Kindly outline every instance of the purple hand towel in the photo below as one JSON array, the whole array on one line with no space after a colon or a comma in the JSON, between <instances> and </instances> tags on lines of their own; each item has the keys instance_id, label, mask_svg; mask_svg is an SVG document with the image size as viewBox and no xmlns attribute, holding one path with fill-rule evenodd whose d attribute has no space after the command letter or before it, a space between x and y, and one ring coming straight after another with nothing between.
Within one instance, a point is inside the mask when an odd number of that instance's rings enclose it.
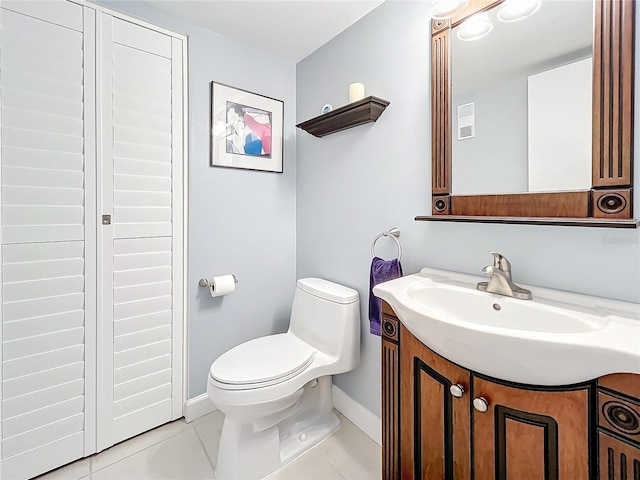
<instances>
[{"instance_id":1,"label":"purple hand towel","mask_svg":"<svg viewBox=\"0 0 640 480\"><path fill-rule=\"evenodd\" d=\"M370 332L375 335L381 336L381 300L373 294L373 287L377 284L403 276L401 264L398 259L388 260L384 260L378 257L374 257L371 264L370 281L369 312L370 328Z\"/></svg>"}]
</instances>

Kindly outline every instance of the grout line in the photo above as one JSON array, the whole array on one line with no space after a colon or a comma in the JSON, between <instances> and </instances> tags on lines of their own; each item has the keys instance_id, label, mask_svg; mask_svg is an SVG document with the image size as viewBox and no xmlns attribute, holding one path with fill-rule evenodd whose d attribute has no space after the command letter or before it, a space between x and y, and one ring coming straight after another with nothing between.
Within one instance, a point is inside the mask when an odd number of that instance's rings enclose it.
<instances>
[{"instance_id":1,"label":"grout line","mask_svg":"<svg viewBox=\"0 0 640 480\"><path fill-rule=\"evenodd\" d=\"M213 461L210 457L208 452L204 444L204 442L200 435L198 431L193 424L193 422L192 422L187 425L190 425L194 431L199 442L202 448L209 463L212 468L214 475L215 475L216 466L213 462Z\"/></svg>"},{"instance_id":2,"label":"grout line","mask_svg":"<svg viewBox=\"0 0 640 480\"><path fill-rule=\"evenodd\" d=\"M92 474L101 471L129 458L155 446L186 431L186 429L184 429L155 442L143 448L121 458L93 472L93 458L98 456L112 448L126 443L136 438L180 420L178 419L142 433L136 436L123 441L89 457L91 459L90 466L90 478L92 478ZM188 427L191 425L186 423L184 424Z\"/></svg>"}]
</instances>

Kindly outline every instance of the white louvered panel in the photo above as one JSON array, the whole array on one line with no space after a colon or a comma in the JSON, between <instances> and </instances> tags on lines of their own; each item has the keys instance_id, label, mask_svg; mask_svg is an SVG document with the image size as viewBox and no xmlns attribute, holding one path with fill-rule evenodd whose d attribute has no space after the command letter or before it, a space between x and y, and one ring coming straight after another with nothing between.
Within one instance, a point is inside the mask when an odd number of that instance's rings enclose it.
<instances>
[{"instance_id":1,"label":"white louvered panel","mask_svg":"<svg viewBox=\"0 0 640 480\"><path fill-rule=\"evenodd\" d=\"M62 116L66 116L74 118L82 117L83 110L83 106L82 102L68 99L63 97L43 94L41 93L3 88L2 97L3 106L14 108L21 108L27 110Z\"/></svg>"},{"instance_id":2,"label":"white louvered panel","mask_svg":"<svg viewBox=\"0 0 640 480\"><path fill-rule=\"evenodd\" d=\"M53 115L35 111L24 110L7 107L2 109L2 122L3 126L15 129L48 132L59 134L69 137L82 139L83 131L83 123L80 119L58 115ZM78 153L82 153L82 148L80 148Z\"/></svg>"},{"instance_id":3,"label":"white louvered panel","mask_svg":"<svg viewBox=\"0 0 640 480\"><path fill-rule=\"evenodd\" d=\"M114 400L117 402L142 394L147 391L162 387L162 386L171 384L171 368L167 368L160 371L157 371L148 375L139 377L126 382L116 384L114 392ZM125 416L128 412L124 412ZM162 397L160 400L164 400Z\"/></svg>"},{"instance_id":4,"label":"white louvered panel","mask_svg":"<svg viewBox=\"0 0 640 480\"><path fill-rule=\"evenodd\" d=\"M67 400L84 394L84 380L80 379L71 382L40 390L35 392L5 400L3 402L3 419L7 419L19 415Z\"/></svg>"},{"instance_id":5,"label":"white louvered panel","mask_svg":"<svg viewBox=\"0 0 640 480\"><path fill-rule=\"evenodd\" d=\"M167 340L137 348L117 353L114 356L114 369L116 370L122 368L153 358L171 354L171 341Z\"/></svg>"},{"instance_id":6,"label":"white louvered panel","mask_svg":"<svg viewBox=\"0 0 640 480\"><path fill-rule=\"evenodd\" d=\"M46 76L48 72L53 79L67 82L75 84L82 84L83 72L81 61L76 65L49 58L43 55L34 54L24 51L23 52L8 50L2 48L2 62L3 70L24 72L31 75Z\"/></svg>"},{"instance_id":7,"label":"white louvered panel","mask_svg":"<svg viewBox=\"0 0 640 480\"><path fill-rule=\"evenodd\" d=\"M83 28L93 29L83 6L54 0L49 2L2 2L0 40L1 197L2 339L2 473L24 478L36 475L84 455L86 349L86 270L94 267L85 264L85 189L95 160L92 148L91 120L86 118L85 101L90 112L94 107L93 86L85 86L85 75L93 75L94 63L82 48L92 43L91 37L84 38ZM90 161L85 166L85 154Z\"/></svg>"},{"instance_id":8,"label":"white louvered panel","mask_svg":"<svg viewBox=\"0 0 640 480\"><path fill-rule=\"evenodd\" d=\"M171 396L171 383L165 383L165 384L129 397L114 402L114 418L125 416L160 402L170 402ZM170 413L169 407L164 415L168 418Z\"/></svg>"},{"instance_id":9,"label":"white louvered panel","mask_svg":"<svg viewBox=\"0 0 640 480\"><path fill-rule=\"evenodd\" d=\"M159 357L149 359L129 366L116 369L114 373L114 380L116 384L122 384L153 373L163 371L171 368L172 362L171 355L164 355Z\"/></svg>"},{"instance_id":10,"label":"white louvered panel","mask_svg":"<svg viewBox=\"0 0 640 480\"><path fill-rule=\"evenodd\" d=\"M79 432L62 438L7 459L3 461L3 478L11 479L18 478L31 478L77 459L78 453L83 451L84 443L84 432Z\"/></svg>"},{"instance_id":11,"label":"white louvered panel","mask_svg":"<svg viewBox=\"0 0 640 480\"><path fill-rule=\"evenodd\" d=\"M122 92L114 92L114 96L113 100L114 104L114 108L127 110L147 115L153 115L163 117L170 117L171 113L171 107L163 104L152 98L147 98L129 94ZM140 67L138 75L142 75L155 72L145 70ZM130 69L134 67L126 67Z\"/></svg>"},{"instance_id":12,"label":"white louvered panel","mask_svg":"<svg viewBox=\"0 0 640 480\"><path fill-rule=\"evenodd\" d=\"M171 178L171 164L167 162L143 160L136 160L129 158L114 158L114 164L116 169L120 174L129 175L142 175L152 177L162 177Z\"/></svg>"},{"instance_id":13,"label":"white louvered panel","mask_svg":"<svg viewBox=\"0 0 640 480\"><path fill-rule=\"evenodd\" d=\"M165 117L147 114L120 109L114 109L113 116L115 124L123 126L129 126L162 132L171 132L171 119Z\"/></svg>"},{"instance_id":14,"label":"white louvered panel","mask_svg":"<svg viewBox=\"0 0 640 480\"><path fill-rule=\"evenodd\" d=\"M130 333L153 328L165 325L170 325L172 320L172 315L170 311L166 311L132 317L114 322L114 336L126 335Z\"/></svg>"},{"instance_id":15,"label":"white louvered panel","mask_svg":"<svg viewBox=\"0 0 640 480\"><path fill-rule=\"evenodd\" d=\"M116 196L121 191L153 192L166 193L170 193L171 183L171 178L155 177L148 177L131 175L115 174L114 177L114 187ZM126 205L118 205L122 207Z\"/></svg>"},{"instance_id":16,"label":"white louvered panel","mask_svg":"<svg viewBox=\"0 0 640 480\"><path fill-rule=\"evenodd\" d=\"M50 421L55 422L74 415L82 411L84 403L84 396L80 396L40 409L34 410L25 414L13 417L2 422L2 427L6 437L10 437L33 429Z\"/></svg>"},{"instance_id":17,"label":"white louvered panel","mask_svg":"<svg viewBox=\"0 0 640 480\"><path fill-rule=\"evenodd\" d=\"M41 280L26 281L10 283L3 286L3 297L8 302L18 302L28 300L33 298L34 292L38 292L41 297L52 297L60 295L67 295L82 291L84 287L84 277L81 275L67 277Z\"/></svg>"},{"instance_id":18,"label":"white louvered panel","mask_svg":"<svg viewBox=\"0 0 640 480\"><path fill-rule=\"evenodd\" d=\"M82 172L67 170L63 170L39 168L28 168L7 166L2 168L2 177L5 186L30 186L56 188L60 188L83 189L83 176Z\"/></svg>"},{"instance_id":19,"label":"white louvered panel","mask_svg":"<svg viewBox=\"0 0 640 480\"><path fill-rule=\"evenodd\" d=\"M27 357L20 358L3 362L3 378L6 380L42 371L44 366L51 368L62 366L78 362L84 360L84 345L78 345Z\"/></svg>"},{"instance_id":20,"label":"white louvered panel","mask_svg":"<svg viewBox=\"0 0 640 480\"><path fill-rule=\"evenodd\" d=\"M170 85L170 78L172 66L170 55L167 58L147 52L134 46L126 45L115 43L113 47L114 73L114 77L122 76L133 77L141 77L140 80L147 82L154 81L156 77L148 74L147 75L135 76L128 74L128 69L120 70L117 66L118 62L127 63L142 68L163 74L162 79L166 81L168 75ZM169 95L165 97L165 104L170 105L171 101L170 90Z\"/></svg>"},{"instance_id":21,"label":"white louvered panel","mask_svg":"<svg viewBox=\"0 0 640 480\"><path fill-rule=\"evenodd\" d=\"M76 180L72 187L68 187L66 183L61 185L51 185L52 189L59 186L67 188L74 188L82 189L83 185L77 182L79 176L74 172L81 172L83 169L84 159L82 154L71 154L67 152L50 152L28 148L2 147L2 164L6 167L20 167L31 169L26 171L27 174L33 174L35 169L49 169L49 172L54 172L58 170L62 170L67 172L73 171L72 177ZM23 178L22 184L29 186L29 181ZM13 175L17 178L22 178L17 170ZM40 188L48 186L47 185L33 185ZM3 188L11 186L5 184Z\"/></svg>"},{"instance_id":22,"label":"white louvered panel","mask_svg":"<svg viewBox=\"0 0 640 480\"><path fill-rule=\"evenodd\" d=\"M114 344L114 348L116 352L123 352L127 350L138 348L141 346L158 342L171 338L171 326L169 325L132 333L115 337Z\"/></svg>"},{"instance_id":23,"label":"white louvered panel","mask_svg":"<svg viewBox=\"0 0 640 480\"><path fill-rule=\"evenodd\" d=\"M51 423L39 427L24 433L3 439L2 446L3 453L6 457L10 457L19 454L55 440L83 431L84 419L84 414L80 413L70 417Z\"/></svg>"},{"instance_id":24,"label":"white louvered panel","mask_svg":"<svg viewBox=\"0 0 640 480\"><path fill-rule=\"evenodd\" d=\"M82 136L72 135L64 135L42 131L28 129L19 129L4 127L2 140L4 146L22 148L34 146L41 150L80 154L83 152L83 141Z\"/></svg>"},{"instance_id":25,"label":"white louvered panel","mask_svg":"<svg viewBox=\"0 0 640 480\"><path fill-rule=\"evenodd\" d=\"M83 98L83 90L82 85L65 81L34 74L30 74L22 71L4 70L2 73L2 84L5 89L15 91L27 91L33 94L37 94L48 100L58 98L69 101L72 109L77 107L77 102L81 102ZM29 111L51 114L60 119L66 118L65 116L54 111L46 111L46 105L40 105L35 102L28 102L31 107ZM10 105L4 104L5 111L11 108L15 108L17 105ZM15 100L19 98L14 95L14 104L20 105ZM56 128L52 126L48 128Z\"/></svg>"},{"instance_id":26,"label":"white louvered panel","mask_svg":"<svg viewBox=\"0 0 640 480\"><path fill-rule=\"evenodd\" d=\"M138 301L155 295L160 296L171 296L172 282L168 281L163 282L156 282L143 285L137 285L125 287L121 287L114 289L114 303L120 303Z\"/></svg>"},{"instance_id":27,"label":"white louvered panel","mask_svg":"<svg viewBox=\"0 0 640 480\"><path fill-rule=\"evenodd\" d=\"M27 16L41 18L47 22L68 28L81 31L83 28L83 16L82 7L76 4L64 1L56 0L33 0L29 1L19 0L3 0L2 4L2 8L22 13Z\"/></svg>"},{"instance_id":28,"label":"white louvered panel","mask_svg":"<svg viewBox=\"0 0 640 480\"><path fill-rule=\"evenodd\" d=\"M141 192L119 191L115 193L114 198L115 203L120 204L125 204L134 207L138 206L159 207L166 207L171 206L172 200L172 196L170 192Z\"/></svg>"},{"instance_id":29,"label":"white louvered panel","mask_svg":"<svg viewBox=\"0 0 640 480\"><path fill-rule=\"evenodd\" d=\"M171 280L172 276L171 267L157 267L141 270L127 270L114 273L114 282L117 282L118 288L128 286L147 284L151 278L156 281L164 281Z\"/></svg>"},{"instance_id":30,"label":"white louvered panel","mask_svg":"<svg viewBox=\"0 0 640 480\"><path fill-rule=\"evenodd\" d=\"M82 205L84 200L84 191L81 189L63 189L36 187L17 187L4 187L2 197L4 205L41 205L41 204L62 206L69 205Z\"/></svg>"},{"instance_id":31,"label":"white louvered panel","mask_svg":"<svg viewBox=\"0 0 640 480\"><path fill-rule=\"evenodd\" d=\"M119 19L113 19L113 41L117 43L132 47L158 55L171 58L171 37L144 27Z\"/></svg>"},{"instance_id":32,"label":"white louvered panel","mask_svg":"<svg viewBox=\"0 0 640 480\"><path fill-rule=\"evenodd\" d=\"M5 342L3 342L3 358L5 361L12 360L57 350L78 345L83 343L83 327L74 329L56 332L54 333Z\"/></svg>"},{"instance_id":33,"label":"white louvered panel","mask_svg":"<svg viewBox=\"0 0 640 480\"><path fill-rule=\"evenodd\" d=\"M54 386L58 384L67 383L84 377L84 362L78 362L62 367L46 370L30 375L21 377L3 382L2 389L3 398L7 399L23 395Z\"/></svg>"},{"instance_id":34,"label":"white louvered panel","mask_svg":"<svg viewBox=\"0 0 640 480\"><path fill-rule=\"evenodd\" d=\"M171 265L172 259L170 238L130 238L114 240L114 305L113 309L114 331L114 418L121 417L141 408L171 398L171 370L163 364L154 363L146 364L160 369L135 369L136 365L155 357L165 356L171 352L172 327L170 323L172 303L171 290ZM145 219L127 216L138 209L129 207L114 210L114 214L126 221L141 222ZM124 369L130 374L124 381L118 381ZM139 376L130 378L132 372L138 371ZM168 392L166 397L157 397L161 392ZM140 318L148 320L141 322ZM126 325L126 330L120 327ZM171 212L168 208L169 219Z\"/></svg>"},{"instance_id":35,"label":"white louvered panel","mask_svg":"<svg viewBox=\"0 0 640 480\"><path fill-rule=\"evenodd\" d=\"M61 32L55 27L47 34L30 33L30 22L25 25L22 16L7 12L4 16L4 30L11 33L3 38L2 46L3 50L7 50L13 52L19 52L36 56L45 56L49 59L61 63L65 63L73 66L82 65L83 58L81 45L77 44L77 39L82 37L80 32ZM76 49L72 50L63 48L71 43L76 43ZM15 19L16 26L10 22Z\"/></svg>"},{"instance_id":36,"label":"white louvered panel","mask_svg":"<svg viewBox=\"0 0 640 480\"><path fill-rule=\"evenodd\" d=\"M4 341L9 341L19 339L31 335L40 335L54 332L60 330L65 330L80 327L84 325L84 310L80 310L72 312L66 312L55 315L49 315L10 322L4 322L2 334Z\"/></svg>"},{"instance_id":37,"label":"white louvered panel","mask_svg":"<svg viewBox=\"0 0 640 480\"><path fill-rule=\"evenodd\" d=\"M158 81L154 79L148 80L141 78L117 76L113 78L114 87L119 93L127 95L152 99L159 102L165 102L170 101L170 86L166 80ZM131 125L146 128L136 124Z\"/></svg>"},{"instance_id":38,"label":"white louvered panel","mask_svg":"<svg viewBox=\"0 0 640 480\"><path fill-rule=\"evenodd\" d=\"M114 135L120 142L127 143L134 143L143 145L158 146L168 148L170 148L172 139L170 132L157 132L152 130L127 126L116 126L114 129ZM151 172L155 172L154 168Z\"/></svg>"}]
</instances>

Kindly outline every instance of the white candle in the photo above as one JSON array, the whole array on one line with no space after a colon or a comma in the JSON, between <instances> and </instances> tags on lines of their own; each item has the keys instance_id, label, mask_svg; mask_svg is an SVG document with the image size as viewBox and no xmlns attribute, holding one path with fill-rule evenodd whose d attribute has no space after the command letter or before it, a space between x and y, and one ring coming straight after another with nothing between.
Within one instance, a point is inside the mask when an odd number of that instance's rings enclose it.
<instances>
[{"instance_id":1,"label":"white candle","mask_svg":"<svg viewBox=\"0 0 640 480\"><path fill-rule=\"evenodd\" d=\"M349 87L349 99L350 103L352 103L362 99L365 97L364 84L362 83L352 83Z\"/></svg>"}]
</instances>

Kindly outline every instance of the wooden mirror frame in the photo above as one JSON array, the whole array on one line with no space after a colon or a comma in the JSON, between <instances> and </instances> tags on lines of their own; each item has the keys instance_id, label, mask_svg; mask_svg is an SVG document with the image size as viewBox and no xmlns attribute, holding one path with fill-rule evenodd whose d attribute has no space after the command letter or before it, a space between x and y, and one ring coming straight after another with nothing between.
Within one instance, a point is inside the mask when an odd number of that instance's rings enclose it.
<instances>
[{"instance_id":1,"label":"wooden mirror frame","mask_svg":"<svg viewBox=\"0 0 640 480\"><path fill-rule=\"evenodd\" d=\"M473 14L494 8L504 0L470 0L469 5L451 20L432 20L431 66L432 142L432 217L416 217L423 220L446 220L435 216L449 216L451 221L475 221L488 221L488 217L556 217L579 219L632 219L633 148L634 54L634 0L595 0L594 44L593 53L593 83L592 186L591 190L539 193L468 195L451 195L451 115L450 38L452 29ZM520 219L512 223L529 223Z\"/></svg>"}]
</instances>

